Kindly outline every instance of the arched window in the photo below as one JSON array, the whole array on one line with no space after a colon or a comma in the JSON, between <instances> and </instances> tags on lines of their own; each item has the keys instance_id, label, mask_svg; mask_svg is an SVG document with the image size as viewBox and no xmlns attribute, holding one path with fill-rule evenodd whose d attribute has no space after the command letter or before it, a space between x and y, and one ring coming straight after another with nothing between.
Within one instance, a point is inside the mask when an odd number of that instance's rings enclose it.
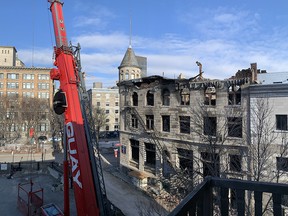
<instances>
[{"instance_id":1,"label":"arched window","mask_svg":"<svg viewBox=\"0 0 288 216\"><path fill-rule=\"evenodd\" d=\"M204 104L207 105L215 106L216 104L216 90L214 86L210 86L206 88L204 92L205 100L204 99Z\"/></svg>"},{"instance_id":2,"label":"arched window","mask_svg":"<svg viewBox=\"0 0 288 216\"><path fill-rule=\"evenodd\" d=\"M228 89L228 105L241 105L241 90L240 86L236 85L231 85Z\"/></svg>"},{"instance_id":3,"label":"arched window","mask_svg":"<svg viewBox=\"0 0 288 216\"><path fill-rule=\"evenodd\" d=\"M129 73L126 72L125 75L125 80L128 80L129 78Z\"/></svg>"},{"instance_id":4,"label":"arched window","mask_svg":"<svg viewBox=\"0 0 288 216\"><path fill-rule=\"evenodd\" d=\"M170 106L170 91L168 89L164 89L162 93L162 104L165 106Z\"/></svg>"},{"instance_id":5,"label":"arched window","mask_svg":"<svg viewBox=\"0 0 288 216\"><path fill-rule=\"evenodd\" d=\"M181 99L181 105L189 105L190 103L190 94L189 89L185 88L183 89L182 89L180 93Z\"/></svg>"},{"instance_id":6,"label":"arched window","mask_svg":"<svg viewBox=\"0 0 288 216\"><path fill-rule=\"evenodd\" d=\"M133 106L138 106L138 95L135 91L132 96L132 100Z\"/></svg>"},{"instance_id":7,"label":"arched window","mask_svg":"<svg viewBox=\"0 0 288 216\"><path fill-rule=\"evenodd\" d=\"M147 93L146 97L147 105L150 106L154 106L154 94L149 90Z\"/></svg>"}]
</instances>

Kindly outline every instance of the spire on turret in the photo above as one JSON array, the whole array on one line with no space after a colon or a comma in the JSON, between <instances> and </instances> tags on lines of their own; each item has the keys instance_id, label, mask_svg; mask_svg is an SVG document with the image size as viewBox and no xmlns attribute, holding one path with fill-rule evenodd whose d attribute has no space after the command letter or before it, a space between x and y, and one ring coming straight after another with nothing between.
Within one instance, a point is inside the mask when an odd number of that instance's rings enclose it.
<instances>
[{"instance_id":1,"label":"spire on turret","mask_svg":"<svg viewBox=\"0 0 288 216\"><path fill-rule=\"evenodd\" d=\"M132 20L130 17L130 29L129 46L125 54L119 67L118 66L119 72L119 81L135 79L141 78L142 76L142 69L144 70L143 74L146 75L147 67L147 61L145 57L136 56L133 49L132 48Z\"/></svg>"},{"instance_id":2,"label":"spire on turret","mask_svg":"<svg viewBox=\"0 0 288 216\"><path fill-rule=\"evenodd\" d=\"M132 18L130 18L130 33L129 44L129 48L132 48Z\"/></svg>"}]
</instances>

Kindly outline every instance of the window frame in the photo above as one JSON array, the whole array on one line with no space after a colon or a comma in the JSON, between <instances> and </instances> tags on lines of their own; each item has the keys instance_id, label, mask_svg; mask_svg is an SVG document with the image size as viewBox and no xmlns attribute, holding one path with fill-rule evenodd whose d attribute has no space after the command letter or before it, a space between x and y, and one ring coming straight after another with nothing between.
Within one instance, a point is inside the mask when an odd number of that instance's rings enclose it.
<instances>
[{"instance_id":1,"label":"window frame","mask_svg":"<svg viewBox=\"0 0 288 216\"><path fill-rule=\"evenodd\" d=\"M146 105L149 106L154 106L154 93L150 90L148 90L146 94Z\"/></svg>"},{"instance_id":2,"label":"window frame","mask_svg":"<svg viewBox=\"0 0 288 216\"><path fill-rule=\"evenodd\" d=\"M229 170L233 172L242 172L242 156L238 154L229 154Z\"/></svg>"},{"instance_id":3,"label":"window frame","mask_svg":"<svg viewBox=\"0 0 288 216\"><path fill-rule=\"evenodd\" d=\"M170 106L170 93L169 89L165 88L162 92L162 105L165 106Z\"/></svg>"},{"instance_id":4,"label":"window frame","mask_svg":"<svg viewBox=\"0 0 288 216\"><path fill-rule=\"evenodd\" d=\"M203 134L208 136L212 136L216 137L217 133L217 117L205 116L203 118Z\"/></svg>"},{"instance_id":5,"label":"window frame","mask_svg":"<svg viewBox=\"0 0 288 216\"><path fill-rule=\"evenodd\" d=\"M190 134L191 130L190 116L179 116L180 134L181 133L186 134Z\"/></svg>"},{"instance_id":6,"label":"window frame","mask_svg":"<svg viewBox=\"0 0 288 216\"><path fill-rule=\"evenodd\" d=\"M277 114L276 116L275 114L276 122L276 130L283 131L287 131L288 129L288 119L287 121L288 116L284 114Z\"/></svg>"},{"instance_id":7,"label":"window frame","mask_svg":"<svg viewBox=\"0 0 288 216\"><path fill-rule=\"evenodd\" d=\"M242 117L228 117L227 120L227 128L228 126L227 131L228 129L227 133L228 137L238 138L242 138L243 136L243 130Z\"/></svg>"},{"instance_id":8,"label":"window frame","mask_svg":"<svg viewBox=\"0 0 288 216\"><path fill-rule=\"evenodd\" d=\"M162 115L162 131L165 132L170 132L170 116L168 115Z\"/></svg>"},{"instance_id":9,"label":"window frame","mask_svg":"<svg viewBox=\"0 0 288 216\"><path fill-rule=\"evenodd\" d=\"M154 115L146 115L146 126L147 130L154 130Z\"/></svg>"}]
</instances>

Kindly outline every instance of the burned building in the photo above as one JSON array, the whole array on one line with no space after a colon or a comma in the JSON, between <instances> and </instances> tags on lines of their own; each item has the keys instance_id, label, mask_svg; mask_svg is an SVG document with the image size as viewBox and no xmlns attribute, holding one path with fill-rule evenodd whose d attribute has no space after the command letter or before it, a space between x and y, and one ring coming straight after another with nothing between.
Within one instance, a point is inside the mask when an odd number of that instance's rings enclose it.
<instances>
[{"instance_id":1,"label":"burned building","mask_svg":"<svg viewBox=\"0 0 288 216\"><path fill-rule=\"evenodd\" d=\"M173 188L173 183L167 183L168 179L182 178L183 190L187 190L187 183L183 182L184 178L188 181L190 186L197 185L207 175L235 178L246 179L247 167L247 112L246 108L248 96L243 93L253 80L251 71L250 76L235 77L225 80L214 80L204 79L201 73L195 77L188 79L181 78L171 79L159 76L152 76L126 80L119 82L120 106L121 155L120 160L122 171L131 176L137 186L144 187L149 184L166 182L169 186Z\"/></svg>"}]
</instances>

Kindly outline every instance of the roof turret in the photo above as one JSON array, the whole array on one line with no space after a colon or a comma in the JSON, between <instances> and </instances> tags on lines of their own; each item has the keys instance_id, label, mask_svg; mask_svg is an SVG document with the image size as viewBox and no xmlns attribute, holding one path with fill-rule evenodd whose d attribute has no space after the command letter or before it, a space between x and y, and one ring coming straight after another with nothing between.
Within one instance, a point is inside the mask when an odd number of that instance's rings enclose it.
<instances>
[{"instance_id":1,"label":"roof turret","mask_svg":"<svg viewBox=\"0 0 288 216\"><path fill-rule=\"evenodd\" d=\"M121 63L119 67L117 68L119 69L123 67L136 67L140 68L140 67L135 54L131 46L129 46Z\"/></svg>"}]
</instances>

